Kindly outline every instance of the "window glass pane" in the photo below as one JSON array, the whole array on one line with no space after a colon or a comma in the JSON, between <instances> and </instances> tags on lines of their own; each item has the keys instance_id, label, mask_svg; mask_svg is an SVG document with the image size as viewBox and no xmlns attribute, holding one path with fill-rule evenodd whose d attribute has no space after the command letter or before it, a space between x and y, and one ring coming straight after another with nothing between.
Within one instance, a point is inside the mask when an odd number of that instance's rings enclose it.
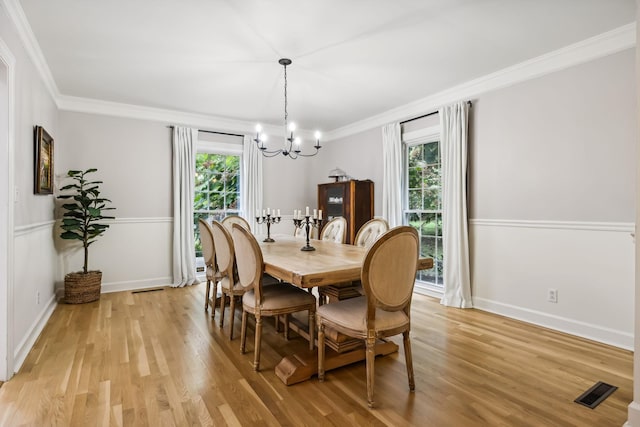
<instances>
[{"instance_id":1,"label":"window glass pane","mask_svg":"<svg viewBox=\"0 0 640 427\"><path fill-rule=\"evenodd\" d=\"M240 197L240 156L205 153L197 153L196 158L195 189L194 200L194 230L196 245L196 256L201 257L201 248L198 225L198 217L209 221L214 220L219 221L229 214L238 214Z\"/></svg>"},{"instance_id":2,"label":"window glass pane","mask_svg":"<svg viewBox=\"0 0 640 427\"><path fill-rule=\"evenodd\" d=\"M408 224L418 230L420 241L420 257L431 257L434 261L434 269L418 271L417 279L436 286L443 286L442 218L442 186L439 142L435 141L406 148L406 155L405 162L407 169L405 193L406 206L405 219Z\"/></svg>"},{"instance_id":3,"label":"window glass pane","mask_svg":"<svg viewBox=\"0 0 640 427\"><path fill-rule=\"evenodd\" d=\"M420 190L409 190L409 207L407 207L411 210L417 210L422 209L422 191Z\"/></svg>"},{"instance_id":4,"label":"window glass pane","mask_svg":"<svg viewBox=\"0 0 640 427\"><path fill-rule=\"evenodd\" d=\"M414 146L408 148L408 160L407 164L410 169L417 166L422 166L424 162L423 161L423 145L418 145Z\"/></svg>"}]
</instances>

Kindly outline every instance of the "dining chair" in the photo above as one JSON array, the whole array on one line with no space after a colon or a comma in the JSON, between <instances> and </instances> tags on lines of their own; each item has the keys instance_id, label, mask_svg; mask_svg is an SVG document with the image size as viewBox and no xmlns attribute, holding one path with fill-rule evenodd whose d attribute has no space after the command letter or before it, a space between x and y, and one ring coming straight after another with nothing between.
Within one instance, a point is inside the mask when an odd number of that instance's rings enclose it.
<instances>
[{"instance_id":1,"label":"dining chair","mask_svg":"<svg viewBox=\"0 0 640 427\"><path fill-rule=\"evenodd\" d=\"M216 256L212 229L208 222L199 218L198 223L203 256L206 269L206 284L205 307L205 312L211 304L212 308L212 317L215 317L215 305L217 294L218 283L222 277L219 270L218 270L215 258ZM211 297L211 285L213 285L213 294Z\"/></svg>"},{"instance_id":2,"label":"dining chair","mask_svg":"<svg viewBox=\"0 0 640 427\"><path fill-rule=\"evenodd\" d=\"M335 217L324 225L320 234L320 240L328 240L340 243L345 243L346 239L346 233L347 223L345 217Z\"/></svg>"},{"instance_id":3,"label":"dining chair","mask_svg":"<svg viewBox=\"0 0 640 427\"><path fill-rule=\"evenodd\" d=\"M233 223L234 224L238 224L242 226L248 230L251 231L251 229L250 225L247 220L242 217L238 215L227 215L221 222L226 228L227 226L228 231L231 232Z\"/></svg>"},{"instance_id":4,"label":"dining chair","mask_svg":"<svg viewBox=\"0 0 640 427\"><path fill-rule=\"evenodd\" d=\"M389 226L386 220L382 218L373 218L362 225L355 236L354 245L367 248L371 247L380 236L389 230Z\"/></svg>"},{"instance_id":5,"label":"dining chair","mask_svg":"<svg viewBox=\"0 0 640 427\"><path fill-rule=\"evenodd\" d=\"M221 275L220 285L221 289L220 312L219 326L223 329L226 300L228 295L230 299L230 325L229 340L233 339L234 322L235 314L235 305L236 297L244 295L245 290L238 281L234 247L233 241L229 230L218 221L213 221L212 226L214 245L216 249L216 262Z\"/></svg>"},{"instance_id":6,"label":"dining chair","mask_svg":"<svg viewBox=\"0 0 640 427\"><path fill-rule=\"evenodd\" d=\"M419 246L417 230L408 226L400 226L392 229L381 236L368 250L361 271L361 279L366 295L320 306L317 311L318 335L318 378L321 383L325 378L325 328L328 327L342 334L365 340L366 346L366 369L367 399L370 409L374 404L374 375L375 347L377 339L403 333L405 359L410 391L415 389L410 339L410 308L418 262Z\"/></svg>"},{"instance_id":7,"label":"dining chair","mask_svg":"<svg viewBox=\"0 0 640 427\"><path fill-rule=\"evenodd\" d=\"M309 311L309 347L311 351L314 347L316 300L314 296L301 289L289 284L283 284L271 286L263 286L264 265L262 252L256 239L249 231L234 223L232 234L236 253L239 284L244 292L242 299L243 303L243 308L241 332L241 352L245 353L246 343L247 317L251 313L255 318L254 370L259 371L262 327L262 317L266 317L286 315L301 311Z\"/></svg>"}]
</instances>

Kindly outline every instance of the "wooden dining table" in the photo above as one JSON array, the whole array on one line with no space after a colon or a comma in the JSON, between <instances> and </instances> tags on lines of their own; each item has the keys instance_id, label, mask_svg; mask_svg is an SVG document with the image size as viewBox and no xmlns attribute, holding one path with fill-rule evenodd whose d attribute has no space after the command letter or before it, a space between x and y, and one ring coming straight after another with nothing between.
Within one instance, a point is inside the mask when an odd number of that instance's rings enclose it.
<instances>
[{"instance_id":1,"label":"wooden dining table","mask_svg":"<svg viewBox=\"0 0 640 427\"><path fill-rule=\"evenodd\" d=\"M276 242L263 242L258 238L262 251L266 273L276 278L302 288L327 287L358 281L367 250L361 247L322 240L311 240L310 244L316 249L312 251L301 251L306 241L287 235L272 236ZM365 356L363 343L357 340L348 340L338 334L327 331L327 347L325 359L325 369L329 370L363 360ZM317 373L317 351L307 351L285 356L276 367L276 374L287 385L294 384L308 379ZM376 346L376 355L384 355L396 352L399 345L387 340L381 340ZM290 328L308 340L307 327L300 318L291 317ZM421 257L418 261L418 269L429 269L433 267L433 259Z\"/></svg>"}]
</instances>

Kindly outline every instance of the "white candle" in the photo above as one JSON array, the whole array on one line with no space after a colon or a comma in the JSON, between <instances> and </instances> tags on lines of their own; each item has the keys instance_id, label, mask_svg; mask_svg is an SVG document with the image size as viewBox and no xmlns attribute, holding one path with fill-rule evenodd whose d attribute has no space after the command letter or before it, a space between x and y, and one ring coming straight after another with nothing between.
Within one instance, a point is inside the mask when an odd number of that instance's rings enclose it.
<instances>
[{"instance_id":1,"label":"white candle","mask_svg":"<svg viewBox=\"0 0 640 427\"><path fill-rule=\"evenodd\" d=\"M319 210L318 217L318 219L322 220L322 210Z\"/></svg>"},{"instance_id":2,"label":"white candle","mask_svg":"<svg viewBox=\"0 0 640 427\"><path fill-rule=\"evenodd\" d=\"M263 208L262 215L264 217L266 217L266 213L264 209Z\"/></svg>"},{"instance_id":3,"label":"white candle","mask_svg":"<svg viewBox=\"0 0 640 427\"><path fill-rule=\"evenodd\" d=\"M305 216L309 216L309 208L307 205L306 210L306 212Z\"/></svg>"},{"instance_id":4,"label":"white candle","mask_svg":"<svg viewBox=\"0 0 640 427\"><path fill-rule=\"evenodd\" d=\"M260 215L259 209L256 209L256 217L259 217Z\"/></svg>"},{"instance_id":5,"label":"white candle","mask_svg":"<svg viewBox=\"0 0 640 427\"><path fill-rule=\"evenodd\" d=\"M271 209L269 208L267 208L267 215L270 215L271 213Z\"/></svg>"},{"instance_id":6,"label":"white candle","mask_svg":"<svg viewBox=\"0 0 640 427\"><path fill-rule=\"evenodd\" d=\"M281 217L280 210L279 208L277 211L277 217Z\"/></svg>"},{"instance_id":7,"label":"white candle","mask_svg":"<svg viewBox=\"0 0 640 427\"><path fill-rule=\"evenodd\" d=\"M313 219L316 219L317 217L317 209L313 209Z\"/></svg>"}]
</instances>

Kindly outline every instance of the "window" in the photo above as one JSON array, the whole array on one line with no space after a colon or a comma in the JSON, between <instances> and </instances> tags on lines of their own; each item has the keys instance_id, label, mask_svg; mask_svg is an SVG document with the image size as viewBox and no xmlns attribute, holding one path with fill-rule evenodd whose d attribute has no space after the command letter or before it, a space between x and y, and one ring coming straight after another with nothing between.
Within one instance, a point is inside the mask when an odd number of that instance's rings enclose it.
<instances>
[{"instance_id":1,"label":"window","mask_svg":"<svg viewBox=\"0 0 640 427\"><path fill-rule=\"evenodd\" d=\"M241 166L240 155L208 153L197 153L196 158L194 209L194 222L196 253L196 258L202 258L202 253L198 224L200 218L208 221L215 220L219 221L228 215L240 215L240 170Z\"/></svg>"},{"instance_id":2,"label":"window","mask_svg":"<svg viewBox=\"0 0 640 427\"><path fill-rule=\"evenodd\" d=\"M420 257L432 257L434 261L434 268L429 270L422 270L418 272L417 277L418 282L422 282L428 286L441 290L443 286L442 214L442 184L441 177L440 144L437 136L415 144L407 145L405 149L405 203L404 222L418 230L420 243Z\"/></svg>"}]
</instances>

